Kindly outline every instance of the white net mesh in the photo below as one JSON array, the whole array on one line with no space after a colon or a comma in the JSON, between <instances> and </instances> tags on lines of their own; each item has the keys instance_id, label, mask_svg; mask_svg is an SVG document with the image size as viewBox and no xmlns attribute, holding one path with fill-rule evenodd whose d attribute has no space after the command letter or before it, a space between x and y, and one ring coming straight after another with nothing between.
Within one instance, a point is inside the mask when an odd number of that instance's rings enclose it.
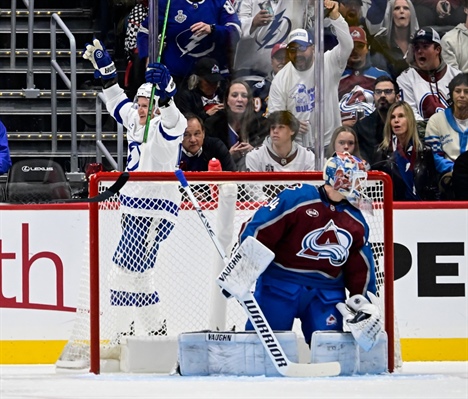
<instances>
[{"instance_id":1,"label":"white net mesh","mask_svg":"<svg viewBox=\"0 0 468 399\"><path fill-rule=\"evenodd\" d=\"M120 337L129 335L142 336L161 335L177 337L182 332L205 330L243 330L247 318L243 310L236 301L227 301L220 293L215 281L224 264L191 203L184 193L177 219L173 211L165 212L166 203L137 204L139 208L148 209L143 213L121 213L119 195L98 204L98 236L91 230L91 240L96 240L99 253L99 302L100 358L118 358ZM242 224L261 206L287 185L297 183L322 184L321 173L258 174L246 173L240 174L224 173L196 173L186 175L205 215L227 254L231 252ZM89 251L86 251L75 324L71 337L57 363L57 367L88 368L90 356L90 296ZM374 215L365 214L370 227L370 239L374 252L380 296L383 296L385 267L384 262L385 247L394 243L384 243L384 211L383 182L370 173L368 194L373 200ZM133 192L142 192L143 185L146 198L161 198L161 192L179 190L184 191L169 173L134 173L125 187L125 194L131 197ZM99 181L99 192L104 191L115 179ZM108 178L113 174L107 173L102 176ZM391 198L388 210L391 216Z\"/></svg>"}]
</instances>

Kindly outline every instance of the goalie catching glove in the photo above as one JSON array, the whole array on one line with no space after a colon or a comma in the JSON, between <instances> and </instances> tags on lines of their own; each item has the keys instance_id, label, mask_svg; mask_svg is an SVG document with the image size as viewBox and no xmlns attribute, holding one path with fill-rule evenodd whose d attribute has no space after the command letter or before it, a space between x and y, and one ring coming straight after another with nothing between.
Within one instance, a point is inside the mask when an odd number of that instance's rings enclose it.
<instances>
[{"instance_id":1,"label":"goalie catching glove","mask_svg":"<svg viewBox=\"0 0 468 399\"><path fill-rule=\"evenodd\" d=\"M355 340L366 352L373 348L377 342L383 327L383 324L378 304L379 304L378 298L373 294L368 291L368 295L371 300L371 303L362 295L355 295L350 298L344 303L338 303L336 306L337 308L343 316L343 321L349 328Z\"/></svg>"},{"instance_id":2,"label":"goalie catching glove","mask_svg":"<svg viewBox=\"0 0 468 399\"><path fill-rule=\"evenodd\" d=\"M97 78L101 77L102 79L107 80L114 79L117 75L116 69L115 65L105 47L98 39L94 39L93 44L87 43L84 50L83 54L83 58L88 60L92 63L95 70L94 76Z\"/></svg>"},{"instance_id":3,"label":"goalie catching glove","mask_svg":"<svg viewBox=\"0 0 468 399\"><path fill-rule=\"evenodd\" d=\"M170 74L168 68L164 64L158 63L149 64L145 74L146 82L150 83L155 85L155 94L159 97L162 102L167 101L175 95L177 91L176 86Z\"/></svg>"}]
</instances>

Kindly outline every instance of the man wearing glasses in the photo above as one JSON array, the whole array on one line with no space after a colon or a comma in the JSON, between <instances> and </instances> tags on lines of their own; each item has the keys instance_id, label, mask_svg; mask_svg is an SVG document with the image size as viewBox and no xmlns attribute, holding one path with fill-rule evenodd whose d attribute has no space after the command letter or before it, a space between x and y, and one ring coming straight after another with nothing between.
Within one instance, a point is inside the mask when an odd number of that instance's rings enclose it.
<instances>
[{"instance_id":1,"label":"man wearing glasses","mask_svg":"<svg viewBox=\"0 0 468 399\"><path fill-rule=\"evenodd\" d=\"M299 133L294 140L305 147L314 147L317 132L312 132L315 118L315 74L313 33L302 29L295 29L288 36L287 52L291 62L285 65L274 78L271 86L268 107L269 112L287 110L294 114L300 122ZM341 125L338 97L338 85L350 54L353 48L353 41L350 35L348 25L339 12L339 3L331 0L325 0L324 5L329 11L330 24L334 27L339 44L324 54L324 110L322 110L324 117L324 146L328 145L335 128Z\"/></svg>"},{"instance_id":2,"label":"man wearing glasses","mask_svg":"<svg viewBox=\"0 0 468 399\"><path fill-rule=\"evenodd\" d=\"M383 132L388 110L392 104L399 100L399 88L397 82L388 76L381 76L376 79L374 83L374 97L375 111L368 116L356 122L354 129L357 135L361 155L371 166L374 162L375 151L383 139Z\"/></svg>"}]
</instances>

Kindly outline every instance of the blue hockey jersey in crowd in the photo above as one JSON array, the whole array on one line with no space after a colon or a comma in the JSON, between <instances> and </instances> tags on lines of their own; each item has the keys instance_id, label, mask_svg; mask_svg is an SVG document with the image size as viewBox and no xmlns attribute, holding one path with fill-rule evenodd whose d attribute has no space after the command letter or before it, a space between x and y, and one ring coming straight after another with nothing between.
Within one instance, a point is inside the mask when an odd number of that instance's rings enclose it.
<instances>
[{"instance_id":1,"label":"blue hockey jersey in crowd","mask_svg":"<svg viewBox=\"0 0 468 399\"><path fill-rule=\"evenodd\" d=\"M369 242L369 227L361 212L345 200L338 203L330 202L323 187L318 188L307 184L299 184L287 188L256 212L249 221L241 228L240 238L241 242L248 236L253 236L275 253L275 258L262 275L306 286L332 290L346 287L351 295L360 294L366 295L368 291L376 293L375 269L372 251Z\"/></svg>"},{"instance_id":2,"label":"blue hockey jersey in crowd","mask_svg":"<svg viewBox=\"0 0 468 399\"><path fill-rule=\"evenodd\" d=\"M167 66L174 77L183 77L188 76L192 73L194 65L199 58L208 56L217 60L227 74L230 63L230 59L234 57L234 52L241 33L240 22L230 0L206 0L198 2L192 2L188 0L171 0L167 22L165 44L161 62ZM140 58L145 58L149 55L148 38L148 18L146 18L141 25L137 38L138 49ZM190 27L197 22L203 22L210 25L214 25L215 32L207 35L196 36L191 32ZM167 0L160 0L158 8L159 18L158 26L160 32L163 26Z\"/></svg>"}]
</instances>

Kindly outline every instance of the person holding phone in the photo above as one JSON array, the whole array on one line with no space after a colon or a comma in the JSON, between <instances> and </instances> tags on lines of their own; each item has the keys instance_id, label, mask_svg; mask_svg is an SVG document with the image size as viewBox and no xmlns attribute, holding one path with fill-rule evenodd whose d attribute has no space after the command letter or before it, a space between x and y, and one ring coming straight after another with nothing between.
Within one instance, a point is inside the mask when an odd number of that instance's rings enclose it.
<instances>
[{"instance_id":1,"label":"person holding phone","mask_svg":"<svg viewBox=\"0 0 468 399\"><path fill-rule=\"evenodd\" d=\"M246 171L245 158L247 153L262 142L269 132L266 125L265 119L255 114L254 108L252 91L247 83L241 79L236 79L229 85L224 101L224 108L211 117L206 120L205 125L206 131L208 136L220 138L228 148L236 165L236 171Z\"/></svg>"}]
</instances>

